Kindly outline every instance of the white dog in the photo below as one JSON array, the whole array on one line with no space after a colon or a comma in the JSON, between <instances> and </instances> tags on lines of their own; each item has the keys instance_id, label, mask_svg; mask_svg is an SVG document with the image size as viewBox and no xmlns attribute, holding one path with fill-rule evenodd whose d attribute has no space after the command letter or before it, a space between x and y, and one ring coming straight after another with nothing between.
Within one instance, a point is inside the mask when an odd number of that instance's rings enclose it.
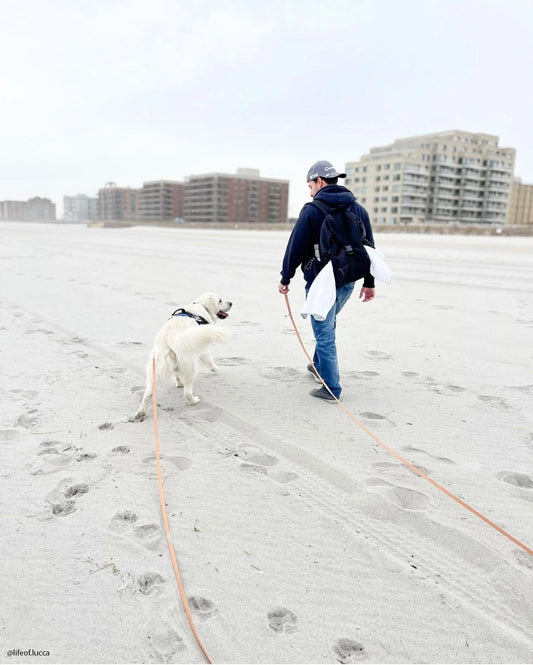
<instances>
[{"instance_id":1,"label":"white dog","mask_svg":"<svg viewBox=\"0 0 533 665\"><path fill-rule=\"evenodd\" d=\"M141 421L145 418L148 405L153 393L153 358L155 358L156 375L160 377L170 376L174 378L177 387L182 387L187 404L192 405L199 402L199 397L193 395L193 384L198 372L198 360L200 360L214 372L218 371L208 348L211 344L225 341L229 335L229 332L215 326L216 320L226 318L233 303L223 300L213 293L205 293L190 304L175 311L156 336L146 369L146 388L140 406L132 421Z\"/></svg>"}]
</instances>

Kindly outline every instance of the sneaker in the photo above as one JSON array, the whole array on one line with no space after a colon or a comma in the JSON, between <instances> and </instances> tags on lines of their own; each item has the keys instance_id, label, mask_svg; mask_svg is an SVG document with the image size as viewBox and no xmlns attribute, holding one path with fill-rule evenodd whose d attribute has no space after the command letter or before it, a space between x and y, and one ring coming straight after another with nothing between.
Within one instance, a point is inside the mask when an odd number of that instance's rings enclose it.
<instances>
[{"instance_id":1,"label":"sneaker","mask_svg":"<svg viewBox=\"0 0 533 665\"><path fill-rule=\"evenodd\" d=\"M315 381L316 382L322 385L322 382L318 376L316 371L313 365L312 364L308 364L307 366L307 370L313 377Z\"/></svg>"},{"instance_id":2,"label":"sneaker","mask_svg":"<svg viewBox=\"0 0 533 665\"><path fill-rule=\"evenodd\" d=\"M309 392L310 395L314 397L328 401L332 401L333 402L337 401L335 397L323 386L320 388L314 389Z\"/></svg>"}]
</instances>

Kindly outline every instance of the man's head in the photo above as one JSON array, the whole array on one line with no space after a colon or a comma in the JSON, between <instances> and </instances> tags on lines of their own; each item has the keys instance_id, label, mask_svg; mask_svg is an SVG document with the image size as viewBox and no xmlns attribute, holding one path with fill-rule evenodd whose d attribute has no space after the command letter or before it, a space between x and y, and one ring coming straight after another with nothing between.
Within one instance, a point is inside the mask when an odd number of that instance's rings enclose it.
<instances>
[{"instance_id":1,"label":"man's head","mask_svg":"<svg viewBox=\"0 0 533 665\"><path fill-rule=\"evenodd\" d=\"M313 198L319 190L328 185L337 184L339 178L345 178L347 174L337 172L331 163L325 160L321 160L313 164L309 170L307 176L307 180L311 195Z\"/></svg>"}]
</instances>

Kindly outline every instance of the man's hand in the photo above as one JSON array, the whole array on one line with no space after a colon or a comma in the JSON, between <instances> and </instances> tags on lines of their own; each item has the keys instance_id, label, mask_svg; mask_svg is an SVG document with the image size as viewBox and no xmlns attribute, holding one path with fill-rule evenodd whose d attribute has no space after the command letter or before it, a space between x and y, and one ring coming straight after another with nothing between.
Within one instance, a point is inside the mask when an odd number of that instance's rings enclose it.
<instances>
[{"instance_id":1,"label":"man's hand","mask_svg":"<svg viewBox=\"0 0 533 665\"><path fill-rule=\"evenodd\" d=\"M375 296L375 288L370 288L362 286L360 293L359 298L363 298L363 302L367 302L373 300Z\"/></svg>"},{"instance_id":2,"label":"man's hand","mask_svg":"<svg viewBox=\"0 0 533 665\"><path fill-rule=\"evenodd\" d=\"M278 286L278 290L280 294L284 294L288 293L289 289L289 286L281 283L279 283Z\"/></svg>"}]
</instances>

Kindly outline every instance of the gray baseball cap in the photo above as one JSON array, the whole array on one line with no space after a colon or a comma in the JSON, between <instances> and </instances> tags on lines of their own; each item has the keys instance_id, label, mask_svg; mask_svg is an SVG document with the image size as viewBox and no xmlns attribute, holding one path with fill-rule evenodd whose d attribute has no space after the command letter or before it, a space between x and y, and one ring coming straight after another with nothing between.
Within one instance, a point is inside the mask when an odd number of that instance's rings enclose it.
<instances>
[{"instance_id":1,"label":"gray baseball cap","mask_svg":"<svg viewBox=\"0 0 533 665\"><path fill-rule=\"evenodd\" d=\"M336 171L336 170L330 162L325 160L321 160L313 164L309 170L307 174L307 182L314 180L319 177L322 178L333 178L337 177L342 178L346 178L346 173L340 173Z\"/></svg>"}]
</instances>

